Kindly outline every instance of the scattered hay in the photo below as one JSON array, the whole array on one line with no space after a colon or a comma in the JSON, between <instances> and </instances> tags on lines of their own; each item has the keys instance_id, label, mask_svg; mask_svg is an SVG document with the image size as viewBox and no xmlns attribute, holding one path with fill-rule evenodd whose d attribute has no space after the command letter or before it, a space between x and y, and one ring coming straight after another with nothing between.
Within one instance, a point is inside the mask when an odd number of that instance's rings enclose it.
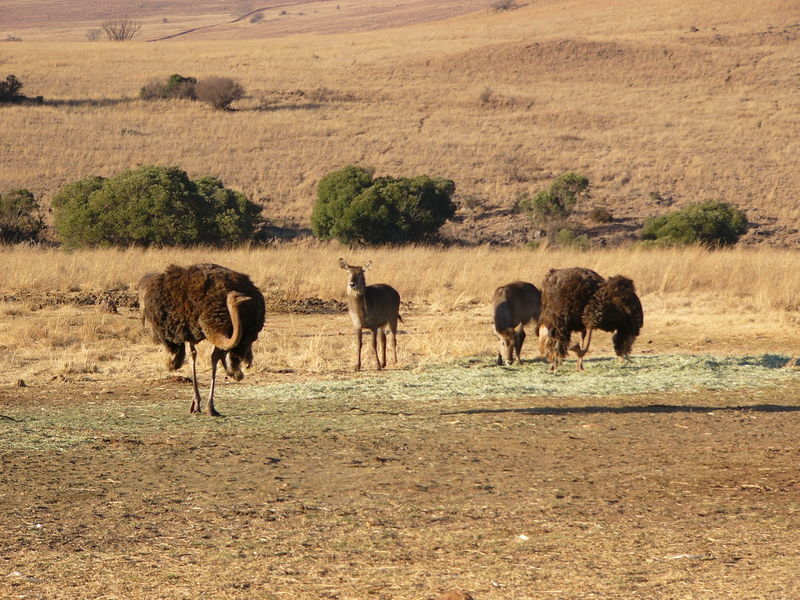
<instances>
[{"instance_id":1,"label":"scattered hay","mask_svg":"<svg viewBox=\"0 0 800 600\"><path fill-rule=\"evenodd\" d=\"M316 400L334 397L356 399L391 398L397 401L438 400L461 398L557 397L635 395L659 392L681 392L706 389L721 390L745 387L765 387L796 376L792 369L785 369L790 357L770 354L757 356L729 357L722 358L705 355L666 355L637 358L620 366L614 358L597 358L584 361L586 371L579 373L573 370L570 361L555 374L549 373L542 362L537 361L514 367L492 367L484 360L472 361L460 366L450 367L436 366L418 371L388 371L383 375L367 373L346 380L316 381L232 389L229 394L281 399Z\"/></svg>"}]
</instances>

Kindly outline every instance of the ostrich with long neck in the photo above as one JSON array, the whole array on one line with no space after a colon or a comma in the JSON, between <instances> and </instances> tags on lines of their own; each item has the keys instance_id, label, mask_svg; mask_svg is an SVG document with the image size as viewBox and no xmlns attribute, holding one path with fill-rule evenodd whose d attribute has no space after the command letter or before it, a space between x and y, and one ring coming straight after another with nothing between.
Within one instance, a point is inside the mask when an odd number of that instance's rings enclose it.
<instances>
[{"instance_id":1,"label":"ostrich with long neck","mask_svg":"<svg viewBox=\"0 0 800 600\"><path fill-rule=\"evenodd\" d=\"M214 406L214 399L217 363L222 362L227 374L237 381L243 380L242 364L249 367L252 362L252 345L263 327L265 318L265 305L263 295L246 275L215 264L198 264L185 267L171 265L161 274L148 273L139 281L138 289L143 320L151 325L155 341L163 344L169 353L167 365L170 370L176 370L184 364L186 355L186 342L190 347L193 390L192 414L201 412L201 400L197 382L196 363L197 353L195 344L207 339L214 347L211 356L211 383L206 410L207 415L220 416Z\"/></svg>"}]
</instances>

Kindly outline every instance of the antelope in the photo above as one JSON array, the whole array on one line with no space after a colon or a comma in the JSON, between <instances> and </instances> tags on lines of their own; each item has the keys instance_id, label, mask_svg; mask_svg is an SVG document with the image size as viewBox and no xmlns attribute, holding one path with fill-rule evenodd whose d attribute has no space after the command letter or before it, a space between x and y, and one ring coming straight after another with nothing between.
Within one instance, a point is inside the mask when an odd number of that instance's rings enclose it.
<instances>
[{"instance_id":1,"label":"antelope","mask_svg":"<svg viewBox=\"0 0 800 600\"><path fill-rule=\"evenodd\" d=\"M356 356L355 371L361 370L362 329L369 329L372 334L372 346L378 371L387 365L386 348L386 326L391 331L394 363L397 364L397 344L396 340L397 322L403 320L399 314L400 297L398 291L386 284L366 285L364 273L372 266L371 260L362 266L350 266L344 259L339 258L338 265L349 273L346 294L348 309L355 331L356 341ZM379 356L377 344L378 340L379 331L382 350L382 361Z\"/></svg>"},{"instance_id":2,"label":"antelope","mask_svg":"<svg viewBox=\"0 0 800 600\"><path fill-rule=\"evenodd\" d=\"M497 359L497 365L513 364L516 356L517 363L521 364L521 349L526 336L524 326L534 321L538 326L541 304L541 295L539 290L532 284L520 281L514 282L498 287L493 294L494 330L500 341L500 349Z\"/></svg>"}]
</instances>

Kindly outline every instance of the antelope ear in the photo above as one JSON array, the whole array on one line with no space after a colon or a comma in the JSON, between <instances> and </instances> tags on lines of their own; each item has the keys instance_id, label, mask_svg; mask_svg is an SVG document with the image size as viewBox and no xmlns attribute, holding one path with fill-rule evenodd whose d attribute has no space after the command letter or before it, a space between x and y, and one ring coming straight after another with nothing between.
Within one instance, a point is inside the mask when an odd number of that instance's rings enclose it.
<instances>
[{"instance_id":1,"label":"antelope ear","mask_svg":"<svg viewBox=\"0 0 800 600\"><path fill-rule=\"evenodd\" d=\"M343 269L347 269L350 267L349 266L345 260L343 258L339 258L338 262L339 266Z\"/></svg>"},{"instance_id":2,"label":"antelope ear","mask_svg":"<svg viewBox=\"0 0 800 600\"><path fill-rule=\"evenodd\" d=\"M363 271L366 271L370 269L372 265L372 263L373 262L369 261L363 265L362 268Z\"/></svg>"}]
</instances>

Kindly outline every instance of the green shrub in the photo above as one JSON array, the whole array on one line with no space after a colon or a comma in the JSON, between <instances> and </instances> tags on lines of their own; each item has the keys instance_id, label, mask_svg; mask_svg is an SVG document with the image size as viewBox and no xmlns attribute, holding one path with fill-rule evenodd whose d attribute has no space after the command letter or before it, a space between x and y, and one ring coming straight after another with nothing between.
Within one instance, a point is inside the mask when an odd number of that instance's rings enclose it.
<instances>
[{"instance_id":1,"label":"green shrub","mask_svg":"<svg viewBox=\"0 0 800 600\"><path fill-rule=\"evenodd\" d=\"M15 102L21 98L20 92L24 84L12 74L7 76L4 80L0 80L0 102Z\"/></svg>"},{"instance_id":2,"label":"green shrub","mask_svg":"<svg viewBox=\"0 0 800 600\"><path fill-rule=\"evenodd\" d=\"M567 172L556 178L548 189L540 191L534 195L521 198L518 202L519 208L526 212L535 220L545 227L549 224L563 222L572 212L577 202L588 192L589 182L587 178L574 172Z\"/></svg>"},{"instance_id":3,"label":"green shrub","mask_svg":"<svg viewBox=\"0 0 800 600\"><path fill-rule=\"evenodd\" d=\"M734 244L747 230L747 220L745 212L725 202L707 201L702 203L691 204L680 210L646 220L641 233L642 239L660 245L678 245L699 244L709 246L718 246Z\"/></svg>"},{"instance_id":4,"label":"green shrub","mask_svg":"<svg viewBox=\"0 0 800 600\"><path fill-rule=\"evenodd\" d=\"M566 228L561 228L555 236L555 241L559 247L580 250L587 250L591 247L591 242L586 234L576 235L574 231Z\"/></svg>"},{"instance_id":5,"label":"green shrub","mask_svg":"<svg viewBox=\"0 0 800 600\"><path fill-rule=\"evenodd\" d=\"M105 245L182 246L197 244L228 245L238 244L252 236L260 221L260 208L238 192L226 188L216 179L210 176L193 182L185 172L175 167L146 166L138 169L129 170L111 178L92 176L67 185L53 198L53 205L55 226L60 241L70 247Z\"/></svg>"},{"instance_id":6,"label":"green shrub","mask_svg":"<svg viewBox=\"0 0 800 600\"><path fill-rule=\"evenodd\" d=\"M16 243L37 240L45 225L40 211L40 207L34 196L30 191L23 189L17 189L0 196L0 243Z\"/></svg>"},{"instance_id":7,"label":"green shrub","mask_svg":"<svg viewBox=\"0 0 800 600\"><path fill-rule=\"evenodd\" d=\"M147 100L170 99L188 99L193 100L197 99L196 90L197 79L193 77L184 77L177 73L170 76L166 81L154 80L142 87L139 94L140 98Z\"/></svg>"},{"instance_id":8,"label":"green shrub","mask_svg":"<svg viewBox=\"0 0 800 600\"><path fill-rule=\"evenodd\" d=\"M206 176L194 182L203 207L200 225L200 239L205 240L210 239L218 241L214 243L228 246L241 244L251 238L262 222L260 206L252 202L242 193L225 187L219 179L210 176Z\"/></svg>"},{"instance_id":9,"label":"green shrub","mask_svg":"<svg viewBox=\"0 0 800 600\"><path fill-rule=\"evenodd\" d=\"M339 171L329 173L318 183L317 200L312 213L311 223L314 235L323 239L336 239L348 245L367 244L398 244L425 240L433 236L455 212L456 208L451 198L455 190L454 182L446 179L421 176L406 178L383 177L374 179L370 170L351 165Z\"/></svg>"}]
</instances>

